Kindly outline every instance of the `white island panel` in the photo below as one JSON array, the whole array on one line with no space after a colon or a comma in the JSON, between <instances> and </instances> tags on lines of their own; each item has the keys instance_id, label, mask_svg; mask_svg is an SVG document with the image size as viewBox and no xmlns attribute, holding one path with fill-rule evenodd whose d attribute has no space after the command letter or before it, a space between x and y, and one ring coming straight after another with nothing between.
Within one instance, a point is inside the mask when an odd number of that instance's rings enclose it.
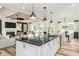
<instances>
[{"instance_id":1,"label":"white island panel","mask_svg":"<svg viewBox=\"0 0 79 59\"><path fill-rule=\"evenodd\" d=\"M45 44L40 46L34 45L28 43L22 42L17 40L16 43L16 55L19 56L48 56L55 55L55 54L58 50L60 47L60 38L58 36L56 39L52 40Z\"/></svg>"}]
</instances>

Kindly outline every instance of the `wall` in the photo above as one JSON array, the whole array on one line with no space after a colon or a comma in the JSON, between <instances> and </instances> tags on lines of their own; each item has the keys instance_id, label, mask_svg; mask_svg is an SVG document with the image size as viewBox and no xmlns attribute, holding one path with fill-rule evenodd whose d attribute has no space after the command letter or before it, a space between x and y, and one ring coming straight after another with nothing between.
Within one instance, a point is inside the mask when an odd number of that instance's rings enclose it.
<instances>
[{"instance_id":1,"label":"wall","mask_svg":"<svg viewBox=\"0 0 79 59\"><path fill-rule=\"evenodd\" d=\"M13 19L3 18L5 17L0 16L0 18L2 21L2 34L5 35L6 35L6 32L13 32L11 31L15 32L16 35L16 30L17 32L16 28L5 28L5 22L12 22L16 23L17 21Z\"/></svg>"},{"instance_id":2,"label":"wall","mask_svg":"<svg viewBox=\"0 0 79 59\"><path fill-rule=\"evenodd\" d=\"M7 20L8 22L15 22L16 24L17 20L14 20L14 19L8 19L8 18L5 18L1 16L0 17L1 20L2 20L2 34L5 35L7 31L15 31L15 35L18 28L18 25L17 28L12 29L12 28L5 28L5 23ZM53 19L52 27L53 27L53 32L56 33L56 32L61 30L60 25L57 23L57 21ZM31 21L31 20L30 21L27 21L28 20L24 21L25 23L28 23L28 31L30 31L31 30L31 25L29 24L29 22L32 22L38 24L39 23L39 24L42 24L42 20L41 19L38 20L37 18L36 21ZM75 24L75 26L74 25L75 28L74 31L79 31L79 22L78 23L74 23ZM49 23L50 20L48 19L47 23L45 24L45 31L48 29ZM68 19L66 20L68 22ZM63 20L61 22L63 22ZM71 22L69 21L69 22ZM72 20L72 19L71 19ZM73 22L73 21L72 21ZM17 24L16 25L17 25Z\"/></svg>"},{"instance_id":3,"label":"wall","mask_svg":"<svg viewBox=\"0 0 79 59\"><path fill-rule=\"evenodd\" d=\"M74 22L75 26L74 24L75 29L74 30L75 32L79 32L79 22Z\"/></svg>"}]
</instances>

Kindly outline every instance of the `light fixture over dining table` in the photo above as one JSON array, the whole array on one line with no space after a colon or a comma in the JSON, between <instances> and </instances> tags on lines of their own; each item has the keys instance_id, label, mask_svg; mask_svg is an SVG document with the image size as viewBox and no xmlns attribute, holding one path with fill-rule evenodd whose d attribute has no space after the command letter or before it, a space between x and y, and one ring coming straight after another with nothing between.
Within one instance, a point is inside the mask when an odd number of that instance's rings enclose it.
<instances>
[{"instance_id":1,"label":"light fixture over dining table","mask_svg":"<svg viewBox=\"0 0 79 59\"><path fill-rule=\"evenodd\" d=\"M52 11L50 12L51 18L50 23L53 23L52 18L53 11L52 13Z\"/></svg>"},{"instance_id":2,"label":"light fixture over dining table","mask_svg":"<svg viewBox=\"0 0 79 59\"><path fill-rule=\"evenodd\" d=\"M34 3L32 3L32 12L30 16L30 19L36 19L36 16L34 12Z\"/></svg>"},{"instance_id":3,"label":"light fixture over dining table","mask_svg":"<svg viewBox=\"0 0 79 59\"><path fill-rule=\"evenodd\" d=\"M44 16L43 21L46 21L47 20L46 15L46 8L48 7L43 7L44 11Z\"/></svg>"}]
</instances>

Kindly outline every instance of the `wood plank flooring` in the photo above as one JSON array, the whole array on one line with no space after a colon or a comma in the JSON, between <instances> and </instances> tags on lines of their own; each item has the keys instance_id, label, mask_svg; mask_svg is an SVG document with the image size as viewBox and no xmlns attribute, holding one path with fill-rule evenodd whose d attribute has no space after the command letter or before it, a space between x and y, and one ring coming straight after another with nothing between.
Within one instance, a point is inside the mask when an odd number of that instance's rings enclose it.
<instances>
[{"instance_id":1,"label":"wood plank flooring","mask_svg":"<svg viewBox=\"0 0 79 59\"><path fill-rule=\"evenodd\" d=\"M56 56L79 56L79 39L71 39L73 40L69 43L63 43L61 49L59 49L59 50L56 54Z\"/></svg>"},{"instance_id":2,"label":"wood plank flooring","mask_svg":"<svg viewBox=\"0 0 79 59\"><path fill-rule=\"evenodd\" d=\"M16 49L13 47L8 47L10 48L5 48L7 49L0 50L0 56L15 56L16 54Z\"/></svg>"}]
</instances>

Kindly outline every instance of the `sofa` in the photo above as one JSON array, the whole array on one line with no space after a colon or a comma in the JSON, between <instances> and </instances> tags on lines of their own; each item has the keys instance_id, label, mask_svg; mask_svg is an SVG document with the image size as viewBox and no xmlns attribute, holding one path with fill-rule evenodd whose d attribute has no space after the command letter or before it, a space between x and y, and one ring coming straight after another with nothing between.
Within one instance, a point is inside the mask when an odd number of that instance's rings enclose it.
<instances>
[{"instance_id":1,"label":"sofa","mask_svg":"<svg viewBox=\"0 0 79 59\"><path fill-rule=\"evenodd\" d=\"M0 49L2 49L16 45L15 44L15 38L6 38L5 36L1 35L0 36Z\"/></svg>"}]
</instances>

